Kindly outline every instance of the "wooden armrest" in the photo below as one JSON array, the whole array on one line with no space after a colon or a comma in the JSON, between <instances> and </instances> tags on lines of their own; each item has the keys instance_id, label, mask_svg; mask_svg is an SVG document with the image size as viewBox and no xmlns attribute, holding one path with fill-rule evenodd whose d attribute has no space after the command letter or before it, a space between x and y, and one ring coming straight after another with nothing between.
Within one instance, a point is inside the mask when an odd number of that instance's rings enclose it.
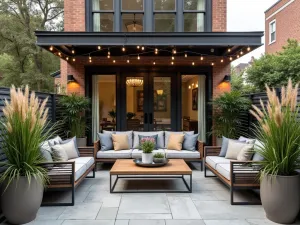
<instances>
[{"instance_id":1,"label":"wooden armrest","mask_svg":"<svg viewBox=\"0 0 300 225\"><path fill-rule=\"evenodd\" d=\"M87 157L93 157L95 158L97 151L96 151L94 146L85 146L83 147L78 147L78 148L80 155L80 156Z\"/></svg>"},{"instance_id":2,"label":"wooden armrest","mask_svg":"<svg viewBox=\"0 0 300 225\"><path fill-rule=\"evenodd\" d=\"M100 140L96 140L98 141L94 142L94 156L96 160L97 153L100 149Z\"/></svg>"},{"instance_id":3,"label":"wooden armrest","mask_svg":"<svg viewBox=\"0 0 300 225\"><path fill-rule=\"evenodd\" d=\"M205 143L201 141L198 140L197 143L197 150L199 151L200 155L200 159L203 159L204 155L204 149Z\"/></svg>"},{"instance_id":4,"label":"wooden armrest","mask_svg":"<svg viewBox=\"0 0 300 225\"><path fill-rule=\"evenodd\" d=\"M238 186L259 186L259 174L261 167L259 163L254 161L230 161L230 169L231 185Z\"/></svg>"},{"instance_id":5,"label":"wooden armrest","mask_svg":"<svg viewBox=\"0 0 300 225\"><path fill-rule=\"evenodd\" d=\"M221 150L221 146L205 146L204 149L204 157L209 156L217 156L219 155Z\"/></svg>"}]
</instances>

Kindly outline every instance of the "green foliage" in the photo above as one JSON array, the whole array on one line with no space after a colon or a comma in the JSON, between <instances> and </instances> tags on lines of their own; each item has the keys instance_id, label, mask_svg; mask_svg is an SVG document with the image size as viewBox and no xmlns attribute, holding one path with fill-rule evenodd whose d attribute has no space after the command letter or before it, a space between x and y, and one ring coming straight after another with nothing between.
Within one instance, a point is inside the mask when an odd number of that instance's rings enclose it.
<instances>
[{"instance_id":1,"label":"green foliage","mask_svg":"<svg viewBox=\"0 0 300 225\"><path fill-rule=\"evenodd\" d=\"M162 153L156 153L156 155L155 153L153 157L156 158L165 158L165 155Z\"/></svg>"},{"instance_id":2,"label":"green foliage","mask_svg":"<svg viewBox=\"0 0 300 225\"><path fill-rule=\"evenodd\" d=\"M257 91L255 87L251 84L246 83L244 77L245 71L242 71L239 75L234 68L231 68L231 90L234 91L238 91L242 93L243 94L247 94L254 93Z\"/></svg>"},{"instance_id":3,"label":"green foliage","mask_svg":"<svg viewBox=\"0 0 300 225\"><path fill-rule=\"evenodd\" d=\"M287 176L296 175L296 170L300 168L300 125L298 117L299 113L297 105L297 97L298 86L292 91L287 90L286 95L283 89L283 93L287 97L283 97L279 104L275 91L273 93L269 92L269 102L268 100L269 107L261 110L253 108L256 112L252 111L251 113L259 120L259 125L255 124L255 128L254 132L258 139L262 142L263 146L254 150L264 158L264 161L260 162L262 166L261 173L261 177L268 175L277 176L275 175Z\"/></svg>"},{"instance_id":4,"label":"green foliage","mask_svg":"<svg viewBox=\"0 0 300 225\"><path fill-rule=\"evenodd\" d=\"M232 92L224 93L213 100L212 103L214 112L213 115L213 122L214 120L212 131L211 133L216 135L218 137L224 136L230 138L235 138L241 134L242 114L249 110L251 103L248 98L242 96L240 92L236 91L230 91Z\"/></svg>"},{"instance_id":5,"label":"green foliage","mask_svg":"<svg viewBox=\"0 0 300 225\"><path fill-rule=\"evenodd\" d=\"M20 86L30 85L32 89L40 91L54 91L54 81L50 74L50 73L59 69L59 58L37 46L36 45L36 38L34 34L35 30L60 30L61 28L63 8L63 0L38 0L34 1L28 0L21 1L17 0L2 0L0 3L0 58L5 58L4 62L0 63L0 73L2 77L0 85L9 87L13 84Z\"/></svg>"},{"instance_id":6,"label":"green foliage","mask_svg":"<svg viewBox=\"0 0 300 225\"><path fill-rule=\"evenodd\" d=\"M114 120L116 117L116 111L112 109L112 110L108 112L108 115Z\"/></svg>"},{"instance_id":7,"label":"green foliage","mask_svg":"<svg viewBox=\"0 0 300 225\"><path fill-rule=\"evenodd\" d=\"M85 111L90 109L90 101L86 97L77 95L78 94L72 93L71 95L67 95L62 97L59 102L63 109L63 119L67 125L69 131L71 136L75 136L79 138L81 138L85 137L86 129L86 122Z\"/></svg>"},{"instance_id":8,"label":"green foliage","mask_svg":"<svg viewBox=\"0 0 300 225\"><path fill-rule=\"evenodd\" d=\"M155 147L155 143L152 141L143 141L145 142L141 143L141 148L143 151L143 153L152 153Z\"/></svg>"},{"instance_id":9,"label":"green foliage","mask_svg":"<svg viewBox=\"0 0 300 225\"><path fill-rule=\"evenodd\" d=\"M46 100L41 105L33 94L30 99L30 103L28 103L28 88L24 95L20 89L18 93L11 90L11 103L6 102L6 106L3 110L4 116L0 123L1 137L3 144L2 149L7 159L7 161L0 163L0 165L6 167L6 169L0 177L0 183L6 183L6 189L13 180L18 180L21 176L25 176L30 182L33 177L43 184L47 182L48 179L47 170L40 165L45 161L41 154L40 148L40 144L54 134L54 127L47 122L47 110L45 110Z\"/></svg>"},{"instance_id":10,"label":"green foliage","mask_svg":"<svg viewBox=\"0 0 300 225\"><path fill-rule=\"evenodd\" d=\"M132 112L128 112L126 115L128 120L129 120L136 116L136 114Z\"/></svg>"},{"instance_id":11,"label":"green foliage","mask_svg":"<svg viewBox=\"0 0 300 225\"><path fill-rule=\"evenodd\" d=\"M288 40L287 44L282 51L276 54L262 56L260 59L255 60L252 66L247 69L247 81L251 83L261 91L263 91L265 87L265 83L271 87L279 87L287 84L289 76L295 84L297 82L300 80L300 48L299 43L295 40Z\"/></svg>"}]
</instances>

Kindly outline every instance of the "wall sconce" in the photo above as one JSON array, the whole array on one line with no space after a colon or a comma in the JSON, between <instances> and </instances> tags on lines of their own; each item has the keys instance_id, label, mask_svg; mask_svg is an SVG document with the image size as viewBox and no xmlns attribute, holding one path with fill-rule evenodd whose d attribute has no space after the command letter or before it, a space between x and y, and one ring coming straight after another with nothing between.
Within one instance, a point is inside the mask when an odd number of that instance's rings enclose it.
<instances>
[{"instance_id":1,"label":"wall sconce","mask_svg":"<svg viewBox=\"0 0 300 225\"><path fill-rule=\"evenodd\" d=\"M196 88L198 88L198 83L196 83Z\"/></svg>"},{"instance_id":2,"label":"wall sconce","mask_svg":"<svg viewBox=\"0 0 300 225\"><path fill-rule=\"evenodd\" d=\"M231 79L231 76L229 75L225 75L222 82L230 83Z\"/></svg>"},{"instance_id":3,"label":"wall sconce","mask_svg":"<svg viewBox=\"0 0 300 225\"><path fill-rule=\"evenodd\" d=\"M67 75L67 82L68 84L74 82L76 82L77 83L73 75Z\"/></svg>"},{"instance_id":4,"label":"wall sconce","mask_svg":"<svg viewBox=\"0 0 300 225\"><path fill-rule=\"evenodd\" d=\"M163 92L165 91L161 90L157 90L157 94L159 95L163 95Z\"/></svg>"}]
</instances>

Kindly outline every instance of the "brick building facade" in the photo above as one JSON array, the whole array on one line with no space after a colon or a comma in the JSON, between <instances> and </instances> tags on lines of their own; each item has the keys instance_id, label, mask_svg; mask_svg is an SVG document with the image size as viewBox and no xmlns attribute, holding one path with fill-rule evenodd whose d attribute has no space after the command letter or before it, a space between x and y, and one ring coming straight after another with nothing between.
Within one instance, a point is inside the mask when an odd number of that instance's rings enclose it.
<instances>
[{"instance_id":1,"label":"brick building facade","mask_svg":"<svg viewBox=\"0 0 300 225\"><path fill-rule=\"evenodd\" d=\"M265 49L268 54L275 53L282 50L282 47L287 44L287 39L295 39L300 41L300 22L299 24L300 18L300 1L296 0L280 0L277 2L267 10L265 12L265 31L266 29L265 38ZM275 34L271 38L272 29L275 29Z\"/></svg>"}]
</instances>

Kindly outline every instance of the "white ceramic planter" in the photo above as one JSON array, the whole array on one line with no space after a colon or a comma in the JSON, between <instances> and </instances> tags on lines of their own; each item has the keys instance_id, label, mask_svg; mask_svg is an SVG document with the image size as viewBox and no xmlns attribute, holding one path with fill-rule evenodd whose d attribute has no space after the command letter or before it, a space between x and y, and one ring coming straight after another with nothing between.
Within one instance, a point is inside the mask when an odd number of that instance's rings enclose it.
<instances>
[{"instance_id":1,"label":"white ceramic planter","mask_svg":"<svg viewBox=\"0 0 300 225\"><path fill-rule=\"evenodd\" d=\"M142 153L142 162L148 164L152 163L153 161L153 154L151 153Z\"/></svg>"}]
</instances>

